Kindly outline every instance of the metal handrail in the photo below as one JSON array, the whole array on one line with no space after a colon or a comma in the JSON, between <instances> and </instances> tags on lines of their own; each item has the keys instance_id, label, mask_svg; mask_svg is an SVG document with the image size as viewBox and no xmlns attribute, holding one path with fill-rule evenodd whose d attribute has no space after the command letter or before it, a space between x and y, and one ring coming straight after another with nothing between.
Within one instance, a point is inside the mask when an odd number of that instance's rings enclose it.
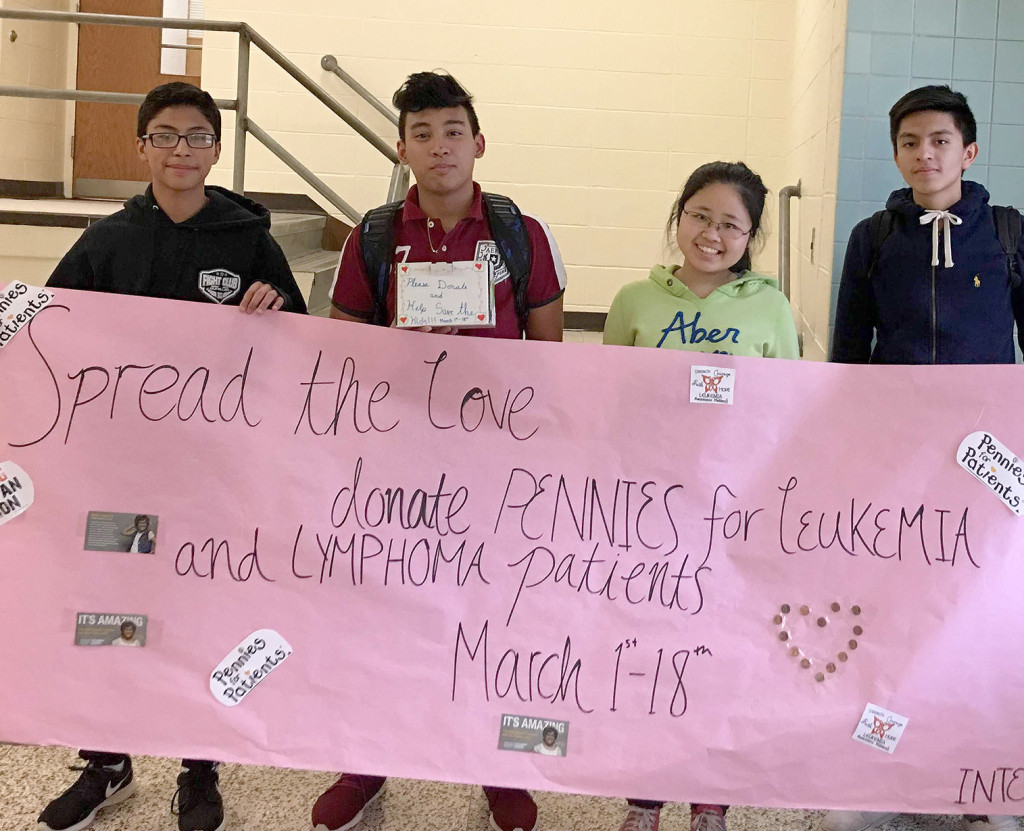
<instances>
[{"instance_id":1,"label":"metal handrail","mask_svg":"<svg viewBox=\"0 0 1024 831\"><path fill-rule=\"evenodd\" d=\"M326 54L321 58L321 67L326 71L331 72L336 75L394 125L398 127L399 121L398 115L390 108L374 95L345 70L342 69L334 55Z\"/></svg>"},{"instance_id":2,"label":"metal handrail","mask_svg":"<svg viewBox=\"0 0 1024 831\"><path fill-rule=\"evenodd\" d=\"M797 184L785 186L779 190L779 222L780 226L779 243L779 287L788 300L791 293L791 265L790 252L791 218L790 198L801 196L801 181L799 179Z\"/></svg>"},{"instance_id":3,"label":"metal handrail","mask_svg":"<svg viewBox=\"0 0 1024 831\"><path fill-rule=\"evenodd\" d=\"M249 44L254 44L391 162L394 166L389 186L388 201L399 198L402 187L408 188L408 173L398 158L397 153L286 56L245 22L196 20L71 12L58 12L0 8L0 19L25 20L66 23L235 32L239 37L236 99L215 99L219 109L236 111L234 154L233 189L241 194L244 190L244 172L247 134L251 133L314 189L351 220L358 221L361 215L291 154L248 118ZM0 86L0 96L65 100L101 103L140 104L145 96L138 94L9 86ZM345 80L360 95L365 94L365 88L350 78Z\"/></svg>"},{"instance_id":4,"label":"metal handrail","mask_svg":"<svg viewBox=\"0 0 1024 831\"><path fill-rule=\"evenodd\" d=\"M338 196L328 187L311 171L253 121L248 118L247 123L247 130L268 149L284 162L305 181L322 195L330 200L353 222L358 223L363 215Z\"/></svg>"},{"instance_id":5,"label":"metal handrail","mask_svg":"<svg viewBox=\"0 0 1024 831\"><path fill-rule=\"evenodd\" d=\"M347 85L397 128L399 124L399 116L345 70L340 66L335 55L325 54L321 59L321 67L326 71L331 72L336 75ZM396 154L394 159L395 164L389 185L387 201L391 202L404 198L409 188L410 172L408 167L399 161Z\"/></svg>"}]
</instances>

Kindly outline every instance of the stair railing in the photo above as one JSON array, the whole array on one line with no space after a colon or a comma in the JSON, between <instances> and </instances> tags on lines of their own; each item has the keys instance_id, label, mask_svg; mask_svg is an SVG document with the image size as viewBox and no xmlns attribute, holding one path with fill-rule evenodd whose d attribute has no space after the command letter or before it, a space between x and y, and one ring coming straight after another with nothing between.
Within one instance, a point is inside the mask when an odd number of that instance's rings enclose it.
<instances>
[{"instance_id":1,"label":"stair railing","mask_svg":"<svg viewBox=\"0 0 1024 831\"><path fill-rule=\"evenodd\" d=\"M78 24L117 25L150 28L232 32L239 34L236 93L235 99L214 99L219 109L235 111L235 128L233 155L233 190L244 193L244 183L247 135L251 135L256 139L352 222L359 222L362 215L248 116L250 48L253 44L393 164L387 202L402 198L408 188L408 170L398 159L397 152L285 55L245 22L194 20L69 12L59 12L0 8L0 18ZM101 91L56 89L0 85L0 96L138 105L144 100L144 95ZM360 96L374 98L347 73L337 74ZM376 98L374 106L396 123L397 119Z\"/></svg>"}]
</instances>

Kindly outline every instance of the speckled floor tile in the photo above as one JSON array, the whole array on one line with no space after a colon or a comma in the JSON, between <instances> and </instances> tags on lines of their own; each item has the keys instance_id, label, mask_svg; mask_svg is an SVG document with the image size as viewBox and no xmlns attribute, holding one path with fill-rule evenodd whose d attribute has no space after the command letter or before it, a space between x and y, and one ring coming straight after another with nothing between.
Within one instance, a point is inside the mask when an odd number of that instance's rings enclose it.
<instances>
[{"instance_id":1,"label":"speckled floor tile","mask_svg":"<svg viewBox=\"0 0 1024 831\"><path fill-rule=\"evenodd\" d=\"M253 831L267 828L276 831L310 831L310 808L317 797L336 778L334 773L287 770L252 766L224 765L220 770L227 818L226 831ZM480 788L473 786L391 779L381 797L369 807L358 831L489 831L487 802ZM23 831L36 828L36 817L44 805L75 779L76 774L67 767L78 762L73 750L0 745L0 831ZM137 756L133 761L139 790L125 804L101 812L92 828L96 831L176 831L177 823L170 810L180 761ZM538 831L617 831L626 813L626 800L535 792L539 813ZM774 810L734 807L727 816L729 831L818 831L823 812ZM944 816L901 816L883 825L878 831L961 831L960 818ZM659 831L688 831L689 806L671 803L662 812Z\"/></svg>"}]
</instances>

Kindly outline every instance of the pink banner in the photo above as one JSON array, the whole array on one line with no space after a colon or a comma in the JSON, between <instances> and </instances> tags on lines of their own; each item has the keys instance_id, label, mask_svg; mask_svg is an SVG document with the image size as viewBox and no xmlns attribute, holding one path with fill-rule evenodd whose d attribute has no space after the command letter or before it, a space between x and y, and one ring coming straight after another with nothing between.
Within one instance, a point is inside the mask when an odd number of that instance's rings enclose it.
<instances>
[{"instance_id":1,"label":"pink banner","mask_svg":"<svg viewBox=\"0 0 1024 831\"><path fill-rule=\"evenodd\" d=\"M0 484L0 623L5 649L0 701L0 740L623 796L758 805L1013 814L1024 799L1024 525L1011 504L1024 489L1022 470L1024 394L1019 367L851 367L663 351L430 336L279 314L250 317L215 306L64 291L0 352L0 459L13 474ZM137 650L86 644L142 642ZM29 484L35 501L15 516Z\"/></svg>"}]
</instances>

